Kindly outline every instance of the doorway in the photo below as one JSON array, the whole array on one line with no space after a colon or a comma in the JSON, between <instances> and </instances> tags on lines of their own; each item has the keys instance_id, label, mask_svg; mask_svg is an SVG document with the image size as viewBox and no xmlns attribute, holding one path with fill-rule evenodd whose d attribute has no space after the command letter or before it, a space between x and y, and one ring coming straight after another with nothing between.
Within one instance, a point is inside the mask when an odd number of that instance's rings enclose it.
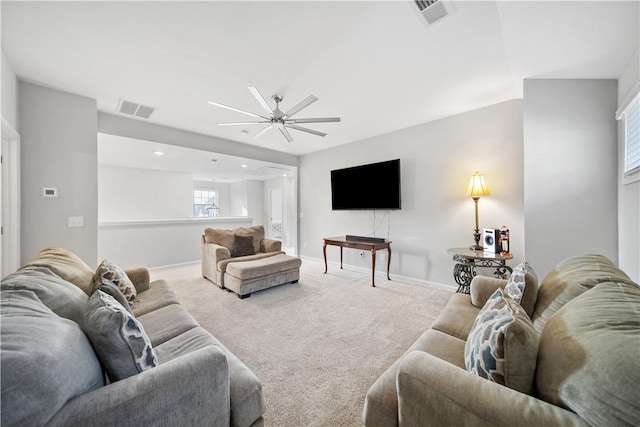
<instances>
[{"instance_id":1,"label":"doorway","mask_svg":"<svg viewBox=\"0 0 640 427\"><path fill-rule=\"evenodd\" d=\"M282 240L283 236L283 197L282 188L271 188L269 191L269 221L268 230L269 238Z\"/></svg>"}]
</instances>

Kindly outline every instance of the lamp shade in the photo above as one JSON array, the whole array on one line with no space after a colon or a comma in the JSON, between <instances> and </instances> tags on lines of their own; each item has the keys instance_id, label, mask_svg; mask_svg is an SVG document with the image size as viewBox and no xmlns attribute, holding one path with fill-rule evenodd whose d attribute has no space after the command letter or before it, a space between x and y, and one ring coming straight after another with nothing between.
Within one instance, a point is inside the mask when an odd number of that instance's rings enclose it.
<instances>
[{"instance_id":1,"label":"lamp shade","mask_svg":"<svg viewBox=\"0 0 640 427\"><path fill-rule=\"evenodd\" d=\"M489 190L484 181L483 175L476 171L472 176L465 194L472 197L477 197L490 195Z\"/></svg>"}]
</instances>

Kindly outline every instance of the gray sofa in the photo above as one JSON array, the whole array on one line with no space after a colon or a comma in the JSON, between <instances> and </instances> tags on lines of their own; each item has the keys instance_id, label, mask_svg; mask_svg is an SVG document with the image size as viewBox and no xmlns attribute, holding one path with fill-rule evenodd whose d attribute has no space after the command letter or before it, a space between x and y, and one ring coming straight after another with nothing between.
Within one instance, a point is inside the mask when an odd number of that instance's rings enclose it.
<instances>
[{"instance_id":1,"label":"gray sofa","mask_svg":"<svg viewBox=\"0 0 640 427\"><path fill-rule=\"evenodd\" d=\"M520 307L524 322L529 324L532 335L513 333L505 334L504 360L497 367L512 375L520 374L519 381L528 373L528 386L523 390L516 390L514 385L488 379L468 370L467 341L473 340L474 330L488 312L481 309L497 294L498 287L505 293L506 280L477 276L471 281L471 295L455 293L433 325L369 388L362 418L366 426L606 426L640 426L640 287L606 258L596 255L584 255L570 258L559 263L539 284L535 275L527 274ZM529 349L530 356L508 352L506 342Z\"/></svg>"},{"instance_id":2,"label":"gray sofa","mask_svg":"<svg viewBox=\"0 0 640 427\"><path fill-rule=\"evenodd\" d=\"M1 351L2 401L1 426L185 426L247 426L263 424L264 402L261 382L245 365L208 332L204 330L178 302L174 293L163 279L149 283L149 272L144 268L126 271L137 292L132 308L135 318L143 326L157 356L158 365L118 381L109 381L90 340L85 333L85 311L95 272L73 253L59 248L50 248L42 251L18 271L4 278L1 284Z\"/></svg>"},{"instance_id":3,"label":"gray sofa","mask_svg":"<svg viewBox=\"0 0 640 427\"><path fill-rule=\"evenodd\" d=\"M297 283L299 279L299 269L302 261L297 257L286 255L281 249L281 241L265 238L264 227L260 225L251 227L231 229L219 229L207 228L201 238L202 252L202 275L220 288L229 290L237 294L241 298L247 298L254 292L289 283Z\"/></svg>"}]
</instances>

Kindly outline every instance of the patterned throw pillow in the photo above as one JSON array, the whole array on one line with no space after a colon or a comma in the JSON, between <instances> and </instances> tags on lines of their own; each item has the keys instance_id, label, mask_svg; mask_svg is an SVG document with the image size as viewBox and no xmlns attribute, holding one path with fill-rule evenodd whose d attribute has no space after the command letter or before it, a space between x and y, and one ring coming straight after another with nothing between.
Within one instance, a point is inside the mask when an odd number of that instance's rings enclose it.
<instances>
[{"instance_id":1,"label":"patterned throw pillow","mask_svg":"<svg viewBox=\"0 0 640 427\"><path fill-rule=\"evenodd\" d=\"M156 366L159 364L149 338L140 322L112 297L101 290L97 290L88 300L85 315L85 332L89 337L98 356L109 378L113 382L126 378Z\"/></svg>"},{"instance_id":2,"label":"patterned throw pillow","mask_svg":"<svg viewBox=\"0 0 640 427\"><path fill-rule=\"evenodd\" d=\"M498 289L488 300L477 316L465 345L465 363L467 370L477 375L524 393L530 393L532 389L536 365L539 337L529 317L524 310L511 298Z\"/></svg>"},{"instance_id":3,"label":"patterned throw pillow","mask_svg":"<svg viewBox=\"0 0 640 427\"><path fill-rule=\"evenodd\" d=\"M120 290L114 283L102 277L99 286L95 285L91 292L91 296L98 290L100 290L107 294L111 296L126 309L129 313L133 315L133 313L129 304L129 303Z\"/></svg>"},{"instance_id":4,"label":"patterned throw pillow","mask_svg":"<svg viewBox=\"0 0 640 427\"><path fill-rule=\"evenodd\" d=\"M504 288L504 293L510 297L524 308L527 314L531 316L537 299L538 283L538 279L534 271L526 260L515 267Z\"/></svg>"},{"instance_id":5,"label":"patterned throw pillow","mask_svg":"<svg viewBox=\"0 0 640 427\"><path fill-rule=\"evenodd\" d=\"M103 279L105 279L111 282L118 287L128 302L131 307L137 295L135 287L124 271L111 262L105 259L98 267L93 279L93 288L98 287L102 285Z\"/></svg>"}]
</instances>

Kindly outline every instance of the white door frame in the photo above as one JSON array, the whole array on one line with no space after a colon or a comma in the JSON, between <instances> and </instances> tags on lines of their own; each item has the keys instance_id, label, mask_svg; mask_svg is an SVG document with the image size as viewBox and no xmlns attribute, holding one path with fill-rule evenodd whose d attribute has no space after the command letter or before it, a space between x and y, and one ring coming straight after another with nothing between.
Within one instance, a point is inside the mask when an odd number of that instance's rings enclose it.
<instances>
[{"instance_id":1,"label":"white door frame","mask_svg":"<svg viewBox=\"0 0 640 427\"><path fill-rule=\"evenodd\" d=\"M4 277L18 269L20 261L20 136L18 132L2 117L1 130L2 139L1 152L2 160L0 178L0 223L2 227L2 233L0 237L0 277Z\"/></svg>"}]
</instances>

